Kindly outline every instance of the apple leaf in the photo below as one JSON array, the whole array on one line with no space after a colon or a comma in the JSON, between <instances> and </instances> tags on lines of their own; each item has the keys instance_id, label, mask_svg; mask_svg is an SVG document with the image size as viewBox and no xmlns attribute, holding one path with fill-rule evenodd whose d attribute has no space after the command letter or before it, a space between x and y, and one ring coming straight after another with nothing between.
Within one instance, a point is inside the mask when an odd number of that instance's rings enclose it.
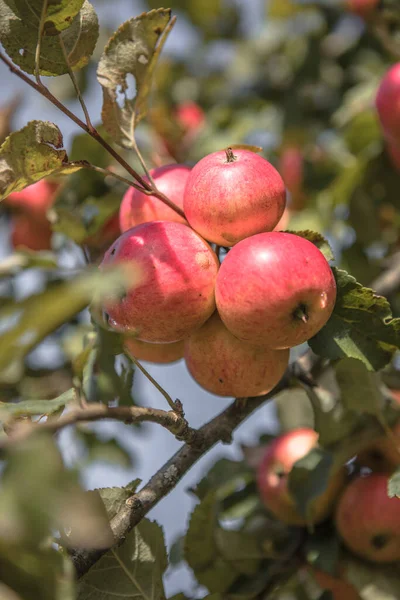
<instances>
[{"instance_id":1,"label":"apple leaf","mask_svg":"<svg viewBox=\"0 0 400 600\"><path fill-rule=\"evenodd\" d=\"M15 14L10 6L10 2L6 0L0 0L0 40L11 59L24 71L30 74L35 74L35 54L38 36L38 28L32 26ZM88 62L95 48L99 33L98 18L92 5L86 0L82 7L73 19L69 27L60 33L65 48L69 66L74 70L84 67ZM58 35L46 35L41 39L40 74L47 76L56 76L68 73L68 67Z\"/></svg>"},{"instance_id":2,"label":"apple leaf","mask_svg":"<svg viewBox=\"0 0 400 600\"><path fill-rule=\"evenodd\" d=\"M70 27L74 18L81 10L84 0L55 0L48 2L44 26L44 35L55 35L59 32ZM13 11L21 20L24 24L32 30L38 31L39 27L41 13L43 5L43 0L15 0L11 7Z\"/></svg>"},{"instance_id":3,"label":"apple leaf","mask_svg":"<svg viewBox=\"0 0 400 600\"><path fill-rule=\"evenodd\" d=\"M312 513L312 502L326 490L331 474L334 459L331 453L321 448L313 448L308 454L295 463L288 477L288 488L295 500L299 511L307 520Z\"/></svg>"},{"instance_id":4,"label":"apple leaf","mask_svg":"<svg viewBox=\"0 0 400 600\"><path fill-rule=\"evenodd\" d=\"M97 78L103 89L103 98L102 117L105 129L111 136L116 143L126 148L132 148L134 141L134 128L147 113L147 102L151 87L152 78L158 58L171 26L171 10L160 8L131 19L122 24L110 39L104 50L99 62L97 72ZM130 83L128 75L133 77L137 86L133 99L128 88ZM122 107L120 99L121 94L123 98Z\"/></svg>"},{"instance_id":5,"label":"apple leaf","mask_svg":"<svg viewBox=\"0 0 400 600\"><path fill-rule=\"evenodd\" d=\"M12 276L26 269L36 268L52 270L57 268L57 260L55 255L48 251L32 251L28 249L24 249L18 251L1 261L0 266L0 278Z\"/></svg>"},{"instance_id":6,"label":"apple leaf","mask_svg":"<svg viewBox=\"0 0 400 600\"><path fill-rule=\"evenodd\" d=\"M391 476L388 482L388 496L391 498L395 497L400 498L400 469L397 469Z\"/></svg>"},{"instance_id":7,"label":"apple leaf","mask_svg":"<svg viewBox=\"0 0 400 600\"><path fill-rule=\"evenodd\" d=\"M324 236L317 232L309 230L294 231L289 230L285 233L291 233L297 235L306 239L315 245L319 249L328 262L334 259L334 256L331 248L328 242L324 237Z\"/></svg>"},{"instance_id":8,"label":"apple leaf","mask_svg":"<svg viewBox=\"0 0 400 600\"><path fill-rule=\"evenodd\" d=\"M89 600L95 596L97 600L108 600L119 597L128 600L165 600L165 595L162 578L167 566L167 555L162 527L156 523L144 518L127 536L123 544L104 555L80 580L77 600Z\"/></svg>"},{"instance_id":9,"label":"apple leaf","mask_svg":"<svg viewBox=\"0 0 400 600\"><path fill-rule=\"evenodd\" d=\"M333 268L337 286L337 297L335 306L332 316L318 334L309 340L309 345L315 353L325 358L336 360L347 357L358 359L364 363L369 370L379 370L389 363L394 353L400 346L400 318L394 319L388 301L383 297L376 294L370 289L364 287L345 271Z\"/></svg>"},{"instance_id":10,"label":"apple leaf","mask_svg":"<svg viewBox=\"0 0 400 600\"><path fill-rule=\"evenodd\" d=\"M42 400L38 399L34 400L23 401L16 403L12 403L0 402L0 411L1 419L3 422L10 418L19 418L23 416L50 415L59 411L65 407L68 403L76 401L76 392L74 388L72 388L65 392L58 397L52 400Z\"/></svg>"},{"instance_id":11,"label":"apple leaf","mask_svg":"<svg viewBox=\"0 0 400 600\"><path fill-rule=\"evenodd\" d=\"M185 538L185 559L194 572L199 583L207 587L210 592L224 593L228 590L230 586L235 580L238 574L233 565L227 560L221 556L217 546L215 532L218 526L217 519L217 497L215 492L210 492L195 508L190 518L189 526Z\"/></svg>"},{"instance_id":12,"label":"apple leaf","mask_svg":"<svg viewBox=\"0 0 400 600\"><path fill-rule=\"evenodd\" d=\"M349 358L340 361L335 365L336 378L341 394L341 401L344 407L350 410L360 413L367 413L380 415L382 411L384 402L384 398L380 388L380 379L377 373L369 371L363 362L357 359Z\"/></svg>"},{"instance_id":13,"label":"apple leaf","mask_svg":"<svg viewBox=\"0 0 400 600\"><path fill-rule=\"evenodd\" d=\"M96 489L88 492L88 494L99 494L104 504L108 517L110 521L116 516L125 504L125 503L136 491L141 482L141 479L135 479L126 486L122 488L116 487Z\"/></svg>"},{"instance_id":14,"label":"apple leaf","mask_svg":"<svg viewBox=\"0 0 400 600\"><path fill-rule=\"evenodd\" d=\"M8 328L0 336L0 373L18 363L43 339L86 307L95 296L102 297L111 293L117 294L128 285L134 284L136 276L134 270L129 269L130 274L124 268L111 271L89 271L71 280L53 286L43 292L31 296L13 304L11 316L9 310L0 311L0 324L11 318L11 327L8 320Z\"/></svg>"},{"instance_id":15,"label":"apple leaf","mask_svg":"<svg viewBox=\"0 0 400 600\"><path fill-rule=\"evenodd\" d=\"M9 135L0 148L0 201L12 192L18 191L50 175L65 174L73 172L83 167L78 163L69 163L67 153L63 146L63 137L58 127L53 123L41 121L31 121L25 127Z\"/></svg>"}]
</instances>

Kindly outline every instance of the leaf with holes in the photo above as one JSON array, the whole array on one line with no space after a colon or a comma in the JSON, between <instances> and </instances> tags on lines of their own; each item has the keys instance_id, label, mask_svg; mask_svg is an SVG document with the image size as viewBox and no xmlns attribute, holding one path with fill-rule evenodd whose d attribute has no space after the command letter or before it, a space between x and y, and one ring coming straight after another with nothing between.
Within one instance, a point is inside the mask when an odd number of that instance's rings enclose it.
<instances>
[{"instance_id":1,"label":"leaf with holes","mask_svg":"<svg viewBox=\"0 0 400 600\"><path fill-rule=\"evenodd\" d=\"M110 551L100 559L80 581L78 596L78 600L88 600L95 596L97 600L108 600L112 598L123 598L127 600L165 600L165 595L162 578L167 566L167 555L162 527L156 523L144 518L128 535L122 545Z\"/></svg>"},{"instance_id":2,"label":"leaf with holes","mask_svg":"<svg viewBox=\"0 0 400 600\"><path fill-rule=\"evenodd\" d=\"M400 318L393 319L390 306L386 298L377 295L370 289L364 287L345 271L333 268L337 286L337 298L333 314L327 323L318 334L309 340L309 345L314 352L325 358L336 360L347 357L361 360L369 370L378 370L384 367L391 359L394 353L400 346Z\"/></svg>"},{"instance_id":3,"label":"leaf with holes","mask_svg":"<svg viewBox=\"0 0 400 600\"><path fill-rule=\"evenodd\" d=\"M98 65L97 78L103 89L103 100L102 117L105 128L115 142L124 147L131 148L134 142L134 130L139 121L144 117L147 111L147 102L150 91L152 77L161 50L171 27L171 11L167 9L157 9L128 20L119 27L106 46ZM133 98L129 97L129 75L134 77L136 85L136 92ZM122 94L122 107L120 100Z\"/></svg>"},{"instance_id":4,"label":"leaf with holes","mask_svg":"<svg viewBox=\"0 0 400 600\"><path fill-rule=\"evenodd\" d=\"M12 133L6 139L0 148L0 201L12 192L19 191L47 176L74 172L82 167L79 163L69 163L67 153L63 146L63 137L58 127L53 123L41 121L32 121L18 131Z\"/></svg>"},{"instance_id":5,"label":"leaf with holes","mask_svg":"<svg viewBox=\"0 0 400 600\"><path fill-rule=\"evenodd\" d=\"M84 0L52 0L52 2L48 2L44 24L44 35L56 35L57 33L70 27L74 18L81 10ZM38 31L44 0L14 0L14 3L10 6L14 12L29 29Z\"/></svg>"},{"instance_id":6,"label":"leaf with holes","mask_svg":"<svg viewBox=\"0 0 400 600\"><path fill-rule=\"evenodd\" d=\"M40 74L46 76L56 76L68 73L67 59L69 66L74 70L84 67L88 63L97 43L99 28L96 12L91 4L86 0L81 9L72 20L70 26L62 31L60 35L48 35L43 37L41 42L40 65ZM31 74L35 74L35 58L38 36L38 27L32 27L18 16L10 7L10 2L6 0L0 0L0 40L10 58L24 71ZM66 57L60 42L60 37L65 49Z\"/></svg>"}]
</instances>

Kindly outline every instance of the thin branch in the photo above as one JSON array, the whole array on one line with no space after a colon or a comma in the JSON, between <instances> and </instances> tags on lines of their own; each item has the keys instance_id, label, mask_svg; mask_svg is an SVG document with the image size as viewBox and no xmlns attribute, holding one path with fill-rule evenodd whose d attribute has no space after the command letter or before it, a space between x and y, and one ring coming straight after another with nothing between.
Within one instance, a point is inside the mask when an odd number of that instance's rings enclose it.
<instances>
[{"instance_id":1,"label":"thin branch","mask_svg":"<svg viewBox=\"0 0 400 600\"><path fill-rule=\"evenodd\" d=\"M60 45L68 71L69 76L72 82L77 96L83 111L85 118L86 124L89 130L93 132L95 128L92 125L89 113L82 95L75 75L70 65L68 56L62 36L59 33L58 37Z\"/></svg>"},{"instance_id":2,"label":"thin branch","mask_svg":"<svg viewBox=\"0 0 400 600\"><path fill-rule=\"evenodd\" d=\"M148 169L143 157L138 146L134 134L133 136L133 149L136 153L140 163L143 169L153 188L156 189L156 185L152 176L149 169Z\"/></svg>"},{"instance_id":3,"label":"thin branch","mask_svg":"<svg viewBox=\"0 0 400 600\"><path fill-rule=\"evenodd\" d=\"M42 8L41 13L38 31L38 37L35 54L35 76L38 86L42 87L43 85L40 76L40 63L41 45L44 29L47 11L48 4L48 0L43 0Z\"/></svg>"},{"instance_id":4,"label":"thin branch","mask_svg":"<svg viewBox=\"0 0 400 600\"><path fill-rule=\"evenodd\" d=\"M145 376L154 386L164 397L167 401L172 411L176 411L177 407L175 403L170 396L150 374L130 352L130 358L135 365Z\"/></svg>"},{"instance_id":5,"label":"thin branch","mask_svg":"<svg viewBox=\"0 0 400 600\"><path fill-rule=\"evenodd\" d=\"M118 420L128 424L146 422L156 423L164 427L180 440L185 440L189 445L194 444L201 438L197 431L189 427L187 421L177 411L167 411L150 408L131 406L108 407L104 404L87 404L84 408L76 408L66 413L57 419L49 419L44 422L27 424L19 422L14 425L10 424L8 430L9 436L0 442L0 448L4 449L31 434L38 431L46 431L50 433L55 433L68 426L84 422L91 422L106 419Z\"/></svg>"},{"instance_id":6,"label":"thin branch","mask_svg":"<svg viewBox=\"0 0 400 600\"><path fill-rule=\"evenodd\" d=\"M149 195L153 195L159 199L185 219L184 211L176 205L166 196L160 191L155 189L132 168L125 160L100 134L96 129L90 130L86 123L85 123L55 97L42 83L38 84L31 79L23 72L19 69L0 51L0 60L6 64L11 71L32 88L43 96L67 116L77 125L99 143L129 174L134 179L143 187L143 191Z\"/></svg>"}]
</instances>

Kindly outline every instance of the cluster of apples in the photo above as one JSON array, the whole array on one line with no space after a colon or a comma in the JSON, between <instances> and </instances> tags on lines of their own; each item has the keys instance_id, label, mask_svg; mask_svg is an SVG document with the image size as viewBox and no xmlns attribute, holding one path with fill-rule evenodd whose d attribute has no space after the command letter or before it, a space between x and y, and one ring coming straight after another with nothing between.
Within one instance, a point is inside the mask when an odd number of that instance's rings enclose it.
<instances>
[{"instance_id":1,"label":"cluster of apples","mask_svg":"<svg viewBox=\"0 0 400 600\"><path fill-rule=\"evenodd\" d=\"M393 65L384 76L379 87L376 98L376 106L386 143L387 152L395 168L400 171L400 105L399 101L400 95L400 62Z\"/></svg>"},{"instance_id":2,"label":"cluster of apples","mask_svg":"<svg viewBox=\"0 0 400 600\"><path fill-rule=\"evenodd\" d=\"M345 545L353 552L364 559L377 563L400 562L400 500L396 497L388 497L388 481L394 470L400 466L400 423L394 428L392 437L384 436L368 443L356 457L356 475L350 476L346 464L332 469L331 476L325 491L310 503L307 518L301 514L289 489L288 478L294 464L318 446L318 434L313 430L308 428L294 429L279 436L270 444L266 448L257 469L257 481L259 492L264 504L275 517L289 525L302 526L321 523L333 514L337 530Z\"/></svg>"},{"instance_id":3,"label":"cluster of apples","mask_svg":"<svg viewBox=\"0 0 400 600\"><path fill-rule=\"evenodd\" d=\"M140 281L125 293L123 298L105 301L102 310L109 327L124 334L126 351L138 359L167 363L184 357L191 376L206 390L221 396L257 396L268 392L279 382L287 366L290 348L304 342L317 333L330 317L336 300L336 285L330 266L318 248L305 238L289 233L273 231L285 211L286 189L280 174L267 160L247 149L228 149L207 155L192 168L177 164L154 169L150 174L158 188L183 211L185 218L156 198L131 187L126 193L120 206L120 225L122 233L105 254L101 268L122 262L134 265L140 274ZM223 246L227 253L221 265L216 252L217 246Z\"/></svg>"}]
</instances>

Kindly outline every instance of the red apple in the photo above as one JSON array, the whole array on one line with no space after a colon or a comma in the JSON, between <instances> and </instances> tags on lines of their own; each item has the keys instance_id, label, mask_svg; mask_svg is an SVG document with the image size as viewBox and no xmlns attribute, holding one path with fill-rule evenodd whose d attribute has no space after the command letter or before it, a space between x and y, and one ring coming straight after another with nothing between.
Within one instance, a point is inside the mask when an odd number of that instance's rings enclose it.
<instances>
[{"instance_id":1,"label":"red apple","mask_svg":"<svg viewBox=\"0 0 400 600\"><path fill-rule=\"evenodd\" d=\"M141 341L162 343L175 342L183 339L189 335L209 318L215 309L214 288L219 263L215 254L207 243L195 232L186 225L167 221L154 221L149 223L144 223L123 233L105 254L102 265L108 265L122 262L134 264L142 274L142 280L119 301L105 304L109 325L118 331L136 334Z\"/></svg>"},{"instance_id":2,"label":"red apple","mask_svg":"<svg viewBox=\"0 0 400 600\"><path fill-rule=\"evenodd\" d=\"M195 380L208 391L219 396L240 397L250 397L265 394L272 390L282 377L288 364L289 350L273 350L260 346L255 346L239 340L231 334L221 321L216 311L209 320L186 340L185 347L185 360L189 371Z\"/></svg>"},{"instance_id":3,"label":"red apple","mask_svg":"<svg viewBox=\"0 0 400 600\"><path fill-rule=\"evenodd\" d=\"M200 106L196 102L186 101L188 102L183 102L178 105L175 110L174 113L176 119L186 132L197 132L201 128L205 121L205 116L204 112Z\"/></svg>"},{"instance_id":4,"label":"red apple","mask_svg":"<svg viewBox=\"0 0 400 600\"><path fill-rule=\"evenodd\" d=\"M42 179L18 192L12 192L9 196L5 198L4 203L19 212L28 212L38 217L45 217L47 211L54 202L56 193L59 188L59 184L46 179Z\"/></svg>"},{"instance_id":5,"label":"red apple","mask_svg":"<svg viewBox=\"0 0 400 600\"><path fill-rule=\"evenodd\" d=\"M332 477L326 490L311 503L309 522L303 517L299 512L295 502L288 488L288 476L296 462L308 454L312 449L318 445L318 434L313 430L306 427L292 430L277 437L272 443L267 446L264 457L257 470L257 484L262 500L271 513L284 523L291 525L306 525L307 522L318 523L328 517L339 494L345 483L346 474L344 470L337 471Z\"/></svg>"},{"instance_id":6,"label":"red apple","mask_svg":"<svg viewBox=\"0 0 400 600\"><path fill-rule=\"evenodd\" d=\"M347 6L348 10L358 15L363 18L367 18L373 14L377 8L380 0L347 0Z\"/></svg>"},{"instance_id":7,"label":"red apple","mask_svg":"<svg viewBox=\"0 0 400 600\"><path fill-rule=\"evenodd\" d=\"M243 239L257 233L273 230L283 214L286 201L286 191L282 178L272 165L262 157L248 150L228 150L211 153L199 161L193 168L188 179L184 195L184 209L186 217L191 226L207 240L223 246L231 246Z\"/></svg>"},{"instance_id":8,"label":"red apple","mask_svg":"<svg viewBox=\"0 0 400 600\"><path fill-rule=\"evenodd\" d=\"M304 201L305 199L303 191L304 173L304 164L303 155L300 148L295 145L291 145L284 148L281 154L278 169L286 186L290 193L292 202L291 207L294 210L301 210L304 206Z\"/></svg>"},{"instance_id":9,"label":"red apple","mask_svg":"<svg viewBox=\"0 0 400 600\"><path fill-rule=\"evenodd\" d=\"M376 105L379 117L385 136L391 143L400 145L400 61L390 68L381 81L376 98Z\"/></svg>"},{"instance_id":10,"label":"red apple","mask_svg":"<svg viewBox=\"0 0 400 600\"><path fill-rule=\"evenodd\" d=\"M127 337L124 342L124 347L125 351L128 355L133 355L136 359L158 364L167 364L175 362L183 358L184 354L184 341L178 341L180 342L159 344L153 343L143 342L132 337L131 338Z\"/></svg>"},{"instance_id":11,"label":"red apple","mask_svg":"<svg viewBox=\"0 0 400 600\"><path fill-rule=\"evenodd\" d=\"M389 498L387 490L388 482L388 474L373 473L365 477L359 477L353 480L346 488L338 504L336 514L336 527L344 542L354 553L368 560L379 563L400 561L400 501L397 497Z\"/></svg>"},{"instance_id":12,"label":"red apple","mask_svg":"<svg viewBox=\"0 0 400 600\"><path fill-rule=\"evenodd\" d=\"M263 344L278 349L292 347L307 341L321 329L332 314L336 297L336 283L328 263L318 248L307 240L294 234L279 232L269 232L256 235L240 242L228 253L221 266L216 283L216 300L218 311L227 328L236 336L251 343Z\"/></svg>"},{"instance_id":13,"label":"red apple","mask_svg":"<svg viewBox=\"0 0 400 600\"><path fill-rule=\"evenodd\" d=\"M120 208L120 227L123 232L142 223L158 220L174 221L180 223L186 223L185 219L179 215L155 196L149 196L132 187L127 190L124 196ZM180 208L183 208L183 194L191 168L182 164L174 164L164 166L151 170L150 173L158 189Z\"/></svg>"},{"instance_id":14,"label":"red apple","mask_svg":"<svg viewBox=\"0 0 400 600\"><path fill-rule=\"evenodd\" d=\"M51 242L52 232L50 224L45 218L33 218L31 214L20 213L12 216L11 225L11 243L14 249L21 249L26 248L34 251L51 250Z\"/></svg>"}]
</instances>

